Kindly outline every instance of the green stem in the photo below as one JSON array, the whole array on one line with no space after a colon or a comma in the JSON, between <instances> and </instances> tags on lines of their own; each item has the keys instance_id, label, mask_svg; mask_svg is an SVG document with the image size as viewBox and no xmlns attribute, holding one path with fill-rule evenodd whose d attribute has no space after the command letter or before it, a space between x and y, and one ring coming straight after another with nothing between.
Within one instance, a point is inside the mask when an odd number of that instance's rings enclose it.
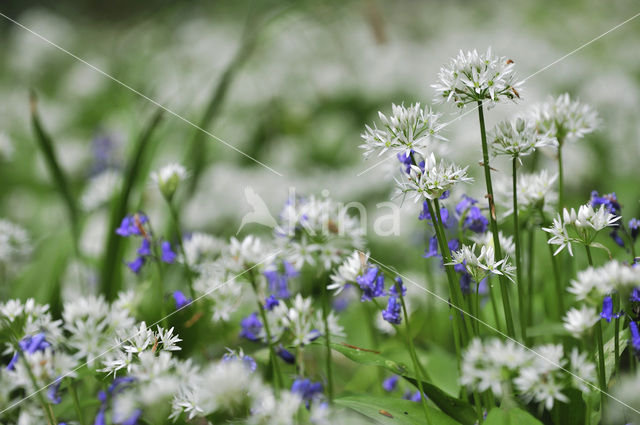
<instances>
[{"instance_id":1,"label":"green stem","mask_svg":"<svg viewBox=\"0 0 640 425\"><path fill-rule=\"evenodd\" d=\"M602 330L601 320L598 320L595 326L595 331L597 343L598 355L598 372L601 400L601 413L604 417L605 393L607 389L605 365L604 360L603 331Z\"/></svg>"},{"instance_id":2,"label":"green stem","mask_svg":"<svg viewBox=\"0 0 640 425\"><path fill-rule=\"evenodd\" d=\"M83 415L78 396L76 385L77 385L75 380L72 380L69 386L72 396L79 424L81 425L85 425L84 415Z\"/></svg>"},{"instance_id":3,"label":"green stem","mask_svg":"<svg viewBox=\"0 0 640 425\"><path fill-rule=\"evenodd\" d=\"M563 289L562 285L556 256L554 255L553 248L550 244L547 244L552 264L556 294L556 304L558 309L557 316L558 320L562 318L564 312L563 293ZM547 233L547 239L549 239L549 235Z\"/></svg>"},{"instance_id":4,"label":"green stem","mask_svg":"<svg viewBox=\"0 0 640 425\"><path fill-rule=\"evenodd\" d=\"M327 392L329 403L333 403L334 393L334 386L332 368L332 355L330 334L328 322L328 318L330 309L329 298L329 293L323 280L321 280L322 300L322 314L325 331L325 354L327 378Z\"/></svg>"},{"instance_id":5,"label":"green stem","mask_svg":"<svg viewBox=\"0 0 640 425\"><path fill-rule=\"evenodd\" d=\"M493 236L495 256L498 259L502 259L502 253L499 236L492 184L487 141L483 108L483 103L479 99L478 104L478 109L480 128L483 156L483 163L487 193L490 213L490 226ZM504 275L499 275L499 280L501 289L503 305L505 315L508 337L515 338L515 332L509 296L509 291L508 282Z\"/></svg>"},{"instance_id":6,"label":"green stem","mask_svg":"<svg viewBox=\"0 0 640 425\"><path fill-rule=\"evenodd\" d=\"M620 319L619 314L614 320L614 369L616 377L619 377L620 369L619 371L620 355L619 332L620 330ZM613 296L614 311L620 312L620 298L618 293L614 293Z\"/></svg>"},{"instance_id":7,"label":"green stem","mask_svg":"<svg viewBox=\"0 0 640 425\"><path fill-rule=\"evenodd\" d=\"M184 247L183 242L183 235L181 231L180 222L180 218L178 210L175 207L171 199L166 199L169 206L170 212L176 228L177 237L178 241L178 246L183 258L184 264L186 271L190 294L191 298L195 300L196 296L193 284L192 273Z\"/></svg>"},{"instance_id":8,"label":"green stem","mask_svg":"<svg viewBox=\"0 0 640 425\"><path fill-rule=\"evenodd\" d=\"M525 294L526 288L522 278L521 261L521 249L519 233L519 218L517 194L517 159L514 157L512 161L512 177L514 229L515 251L516 274L518 297L519 313L520 327L522 340L526 342L527 310L525 303Z\"/></svg>"},{"instance_id":9,"label":"green stem","mask_svg":"<svg viewBox=\"0 0 640 425\"><path fill-rule=\"evenodd\" d=\"M420 366L413 342L406 306L402 292L402 288L396 282L397 292L401 301L405 325L405 331L407 339L407 342L414 367L417 377L417 385L420 392L420 396L426 421L428 425L432 424L428 410L426 397L423 389L422 380L423 380L422 373L422 367Z\"/></svg>"},{"instance_id":10,"label":"green stem","mask_svg":"<svg viewBox=\"0 0 640 425\"><path fill-rule=\"evenodd\" d=\"M480 319L480 311L479 302L480 298L479 289L480 282L476 282L475 301L475 310L474 312L476 317ZM475 321L476 327L475 329L476 335L479 335L479 321Z\"/></svg>"},{"instance_id":11,"label":"green stem","mask_svg":"<svg viewBox=\"0 0 640 425\"><path fill-rule=\"evenodd\" d=\"M558 179L558 193L559 199L558 208L561 212L565 205L564 202L564 186L563 171L562 148L562 144L561 140L558 140L559 144L558 145L558 172L559 176Z\"/></svg>"},{"instance_id":12,"label":"green stem","mask_svg":"<svg viewBox=\"0 0 640 425\"><path fill-rule=\"evenodd\" d=\"M42 391L38 391L39 386L29 363L26 358L26 354L23 350L20 357L27 371L32 384L34 388L35 393L41 406L44 411L47 418L48 424L53 425L58 425L49 406L46 402L42 394Z\"/></svg>"},{"instance_id":13,"label":"green stem","mask_svg":"<svg viewBox=\"0 0 640 425\"><path fill-rule=\"evenodd\" d=\"M370 344L373 349L377 349L379 346L378 335L375 326L375 320L374 313L370 307L369 303L363 302L365 303L360 303L365 314L366 321L370 336ZM380 382L382 382L384 378L384 372L382 368L376 368L378 372L378 377Z\"/></svg>"},{"instance_id":14,"label":"green stem","mask_svg":"<svg viewBox=\"0 0 640 425\"><path fill-rule=\"evenodd\" d=\"M588 262L590 266L593 266L593 261L590 248L588 245L585 245L585 249L587 254Z\"/></svg>"},{"instance_id":15,"label":"green stem","mask_svg":"<svg viewBox=\"0 0 640 425\"><path fill-rule=\"evenodd\" d=\"M488 275L487 280L489 288L489 293L491 301L492 309L494 317L495 323L495 325L497 329L502 329L497 308L497 302L495 296L494 289L491 281L491 277L489 276Z\"/></svg>"},{"instance_id":16,"label":"green stem","mask_svg":"<svg viewBox=\"0 0 640 425\"><path fill-rule=\"evenodd\" d=\"M283 384L283 380L274 347L269 324L266 315L264 308L261 302L256 280L254 275L253 270L249 270L249 279L258 304L258 308L265 331L270 355L270 360L274 377L274 388L277 397L279 395L279 391Z\"/></svg>"},{"instance_id":17,"label":"green stem","mask_svg":"<svg viewBox=\"0 0 640 425\"><path fill-rule=\"evenodd\" d=\"M535 252L535 232L533 229L529 229L527 233L528 233L527 268L527 291L528 289L527 298L527 326L533 322L533 304L534 270L533 268Z\"/></svg>"}]
</instances>

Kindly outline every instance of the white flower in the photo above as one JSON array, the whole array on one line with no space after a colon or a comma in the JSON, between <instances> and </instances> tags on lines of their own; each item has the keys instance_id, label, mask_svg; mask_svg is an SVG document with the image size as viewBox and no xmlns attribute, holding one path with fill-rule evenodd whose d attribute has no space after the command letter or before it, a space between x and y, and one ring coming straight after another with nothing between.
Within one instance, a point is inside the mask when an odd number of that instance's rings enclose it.
<instances>
[{"instance_id":1,"label":"white flower","mask_svg":"<svg viewBox=\"0 0 640 425\"><path fill-rule=\"evenodd\" d=\"M600 318L595 308L584 305L582 305L580 309L574 308L570 309L566 314L564 318L564 328L571 333L574 337L579 338L591 329Z\"/></svg>"},{"instance_id":2,"label":"white flower","mask_svg":"<svg viewBox=\"0 0 640 425\"><path fill-rule=\"evenodd\" d=\"M471 247L464 245L458 250L452 253L451 264L463 264L476 283L480 282L490 274L503 275L510 279L513 283L513 276L515 269L507 260L507 257L501 260L497 261L495 259L493 246L482 245L480 255L476 255L476 243Z\"/></svg>"},{"instance_id":3,"label":"white flower","mask_svg":"<svg viewBox=\"0 0 640 425\"><path fill-rule=\"evenodd\" d=\"M425 160L424 170L418 166L411 165L409 175L397 182L398 184L399 193L403 194L410 193L414 198L415 203L425 199L436 199L442 196L445 191L450 190L458 183L467 183L474 180L467 176L467 167L461 168L454 164L447 163L443 160L437 162L434 155L430 154Z\"/></svg>"},{"instance_id":4,"label":"white flower","mask_svg":"<svg viewBox=\"0 0 640 425\"><path fill-rule=\"evenodd\" d=\"M181 165L177 163L171 163L164 166L157 171L151 173L151 178L156 184L163 195L166 199L170 200L173 196L181 181L185 180L188 175L186 169Z\"/></svg>"},{"instance_id":5,"label":"white flower","mask_svg":"<svg viewBox=\"0 0 640 425\"><path fill-rule=\"evenodd\" d=\"M443 125L438 123L441 114L436 114L426 107L422 110L419 103L411 105L407 108L402 105L392 105L392 114L388 117L379 111L379 116L383 124L383 129L373 128L366 126L366 131L361 136L365 143L360 146L364 151L365 159L375 153L381 155L389 149L399 154L409 155L413 149L423 155L431 150L431 144L435 141L446 141L444 137L438 134Z\"/></svg>"},{"instance_id":6,"label":"white flower","mask_svg":"<svg viewBox=\"0 0 640 425\"><path fill-rule=\"evenodd\" d=\"M250 234L241 241L233 237L230 239L230 253L233 263L240 269L247 269L264 262L269 258L273 256L273 254L269 254L268 248L263 245L261 239Z\"/></svg>"},{"instance_id":7,"label":"white flower","mask_svg":"<svg viewBox=\"0 0 640 425\"><path fill-rule=\"evenodd\" d=\"M540 133L547 134L557 140L560 145L567 141L577 140L594 131L598 124L598 119L597 114L590 106L583 104L578 101L572 101L567 93L555 98L550 98L543 104L534 106L532 113L532 118L535 122L537 128Z\"/></svg>"},{"instance_id":8,"label":"white flower","mask_svg":"<svg viewBox=\"0 0 640 425\"><path fill-rule=\"evenodd\" d=\"M572 376L572 383L574 387L583 392L588 392L593 388L586 383L593 384L596 380L595 366L592 362L588 361L586 353L581 353L574 347L570 355L570 369L572 374L577 376Z\"/></svg>"},{"instance_id":9,"label":"white flower","mask_svg":"<svg viewBox=\"0 0 640 425\"><path fill-rule=\"evenodd\" d=\"M209 262L197 265L196 269L199 275L194 282L194 289L198 296L206 296L208 300L212 303L212 320L215 322L221 321L225 322L230 320L232 313L236 311L241 300L242 292L242 286L228 273L223 259L216 262Z\"/></svg>"},{"instance_id":10,"label":"white flower","mask_svg":"<svg viewBox=\"0 0 640 425\"><path fill-rule=\"evenodd\" d=\"M499 240L501 248L503 253L508 256L513 258L515 255L515 243L512 235L505 235L499 230ZM493 235L491 231L487 231L487 232L479 234L474 234L469 237L474 242L482 246L486 246L495 249Z\"/></svg>"},{"instance_id":11,"label":"white flower","mask_svg":"<svg viewBox=\"0 0 640 425\"><path fill-rule=\"evenodd\" d=\"M516 81L513 62L505 57L497 57L492 55L490 47L485 54L480 54L475 50L466 52L460 51L457 57L453 58L448 65L442 67L438 75L438 83L431 85L436 91L435 102L453 102L460 108L471 102L490 100L490 106L503 98L513 100L520 97L521 83Z\"/></svg>"},{"instance_id":12,"label":"white flower","mask_svg":"<svg viewBox=\"0 0 640 425\"><path fill-rule=\"evenodd\" d=\"M590 267L577 273L576 279L572 280L570 286L567 290L575 295L578 300L585 300L589 301L594 305L600 305L603 297L615 291L624 294L630 293L633 288L640 286L640 268L625 265L617 261L613 260L598 268Z\"/></svg>"},{"instance_id":13,"label":"white flower","mask_svg":"<svg viewBox=\"0 0 640 425\"><path fill-rule=\"evenodd\" d=\"M538 133L534 122L519 117L511 121L503 121L497 124L489 134L489 138L492 142L492 146L494 155L503 155L518 159L522 163L521 158L530 154L540 147L553 146L557 146L557 141L542 134Z\"/></svg>"},{"instance_id":14,"label":"white flower","mask_svg":"<svg viewBox=\"0 0 640 425\"><path fill-rule=\"evenodd\" d=\"M557 193L555 190L555 184L558 174L551 175L546 170L542 170L538 173L530 174L521 174L518 178L517 189L518 205L524 209L529 208L546 208L557 202Z\"/></svg>"},{"instance_id":15,"label":"white flower","mask_svg":"<svg viewBox=\"0 0 640 425\"><path fill-rule=\"evenodd\" d=\"M168 330L162 328L158 325L157 334L157 339L162 345L162 349L168 351L177 351L181 350L181 347L177 346L177 343L182 341L178 335L173 335L173 327Z\"/></svg>"},{"instance_id":16,"label":"white flower","mask_svg":"<svg viewBox=\"0 0 640 425\"><path fill-rule=\"evenodd\" d=\"M356 277L363 274L367 268L369 253L364 253L361 251L355 250L351 255L344 260L344 261L330 277L331 282L326 288L330 290L335 290L335 295L336 295L343 291L347 283L352 283L356 282Z\"/></svg>"},{"instance_id":17,"label":"white flower","mask_svg":"<svg viewBox=\"0 0 640 425\"><path fill-rule=\"evenodd\" d=\"M16 224L4 219L0 219L0 265L9 271L13 271L26 260L31 253L32 249L28 235L25 229Z\"/></svg>"},{"instance_id":18,"label":"white flower","mask_svg":"<svg viewBox=\"0 0 640 425\"><path fill-rule=\"evenodd\" d=\"M80 200L84 210L87 211L91 211L101 206L110 201L115 194L119 191L122 185L122 176L120 172L113 170L106 170L91 179L84 190Z\"/></svg>"},{"instance_id":19,"label":"white flower","mask_svg":"<svg viewBox=\"0 0 640 425\"><path fill-rule=\"evenodd\" d=\"M195 232L190 237L183 240L183 245L186 256L186 262L191 266L207 260L212 260L221 253L224 247L223 241L208 234ZM181 261L185 262L181 253L180 255Z\"/></svg>"}]
</instances>

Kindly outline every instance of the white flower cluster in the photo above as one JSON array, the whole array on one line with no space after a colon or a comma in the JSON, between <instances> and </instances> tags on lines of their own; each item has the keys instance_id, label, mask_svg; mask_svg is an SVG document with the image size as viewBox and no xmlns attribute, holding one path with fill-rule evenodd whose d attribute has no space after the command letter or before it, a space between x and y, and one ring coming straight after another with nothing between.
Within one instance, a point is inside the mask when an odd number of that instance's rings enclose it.
<instances>
[{"instance_id":1,"label":"white flower cluster","mask_svg":"<svg viewBox=\"0 0 640 425\"><path fill-rule=\"evenodd\" d=\"M543 231L550 233L552 237L547 242L552 245L559 245L559 248L555 251L554 255L558 255L566 246L571 256L573 253L571 243L578 243L590 247L598 232L614 224L622 217L611 214L603 204L597 211L589 204L581 205L577 214L574 208L570 210L564 209L561 217L560 213L554 220L551 228L542 228Z\"/></svg>"},{"instance_id":2,"label":"white flower cluster","mask_svg":"<svg viewBox=\"0 0 640 425\"><path fill-rule=\"evenodd\" d=\"M532 350L528 350L512 341L493 339L483 342L479 339L474 339L469 345L463 356L461 382L465 386L481 392L491 389L494 395L502 398L509 397L513 394L519 395L526 403L532 402L539 403L546 409L551 411L555 401L568 402L568 397L562 392L572 387L582 391L589 391L589 385L595 381L595 365L588 361L586 355L574 349L571 353L568 360L564 358L563 346L550 344L536 347ZM571 373L562 370L567 368Z\"/></svg>"},{"instance_id":3,"label":"white flower cluster","mask_svg":"<svg viewBox=\"0 0 640 425\"><path fill-rule=\"evenodd\" d=\"M518 159L522 163L522 157L529 155L539 148L544 147L555 147L558 142L554 139L550 138L545 134L539 133L533 121L519 117L511 121L503 121L497 124L488 135L489 139L492 144L492 151L494 155L503 155Z\"/></svg>"},{"instance_id":4,"label":"white flower cluster","mask_svg":"<svg viewBox=\"0 0 640 425\"><path fill-rule=\"evenodd\" d=\"M582 305L580 309L576 308L572 308L568 310L563 320L564 322L564 328L574 336L574 337L579 338L583 336L591 330L592 328L601 318L595 308L587 305Z\"/></svg>"},{"instance_id":5,"label":"white flower cluster","mask_svg":"<svg viewBox=\"0 0 640 425\"><path fill-rule=\"evenodd\" d=\"M279 304L267 315L274 339L279 341L283 339L291 340L290 345L297 347L307 345L315 339L322 335L326 334L321 310L314 311L311 297L304 298L298 293L288 306L284 300L280 300ZM345 337L344 329L338 322L337 316L333 312L329 312L327 319L330 335L334 336ZM265 338L264 331L261 337Z\"/></svg>"},{"instance_id":6,"label":"white flower cluster","mask_svg":"<svg viewBox=\"0 0 640 425\"><path fill-rule=\"evenodd\" d=\"M233 277L228 268L224 259L221 259L214 262L206 262L190 266L197 271L198 275L194 282L194 289L198 297L202 297L211 303L210 307L212 322L217 322L221 321L225 322L230 320L232 313L236 311L241 300L243 288Z\"/></svg>"},{"instance_id":7,"label":"white flower cluster","mask_svg":"<svg viewBox=\"0 0 640 425\"><path fill-rule=\"evenodd\" d=\"M488 100L490 105L499 101L503 98L513 100L520 97L519 92L521 83L516 81L513 62L505 57L493 56L490 47L484 55L475 50L466 52L460 51L457 57L453 58L449 64L441 68L438 77L438 83L431 85L436 91L435 102L453 102L457 106L461 108L469 103Z\"/></svg>"},{"instance_id":8,"label":"white flower cluster","mask_svg":"<svg viewBox=\"0 0 640 425\"><path fill-rule=\"evenodd\" d=\"M183 247L185 252L187 264L191 265L203 262L209 260L214 260L220 255L225 247L225 243L220 239L205 233L195 232L190 237L183 239ZM180 253L179 258L182 263L186 261Z\"/></svg>"},{"instance_id":9,"label":"white flower cluster","mask_svg":"<svg viewBox=\"0 0 640 425\"><path fill-rule=\"evenodd\" d=\"M514 241L513 236L504 234L499 230L499 241L502 251L506 256L514 258L515 254L515 245ZM483 233L478 233L470 235L470 239L478 245L483 246L494 249L494 242L493 235L491 231L487 231Z\"/></svg>"},{"instance_id":10,"label":"white flower cluster","mask_svg":"<svg viewBox=\"0 0 640 425\"><path fill-rule=\"evenodd\" d=\"M482 244L480 255L476 254L476 243L472 246L462 245L459 250L452 252L451 264L463 264L468 272L476 283L480 282L490 274L499 275L503 275L513 281L513 276L515 269L508 261L507 257L498 261L495 260L494 247Z\"/></svg>"},{"instance_id":11,"label":"white flower cluster","mask_svg":"<svg viewBox=\"0 0 640 425\"><path fill-rule=\"evenodd\" d=\"M423 110L418 102L408 107L392 104L392 114L388 117L379 111L379 116L384 128L379 130L374 124L374 127L366 126L366 131L361 136L365 143L360 146L364 151L364 157L368 158L374 154L381 155L388 150L400 154L409 155L412 150L425 155L431 150L431 145L436 141L446 141L439 133L443 125L438 123L441 114L436 114L426 106Z\"/></svg>"},{"instance_id":12,"label":"white flower cluster","mask_svg":"<svg viewBox=\"0 0 640 425\"><path fill-rule=\"evenodd\" d=\"M615 291L619 293L622 299L626 299L631 291L636 287L640 287L640 268L625 265L617 261L613 260L600 267L596 268L591 267L577 273L576 279L572 280L570 286L567 290L571 293L575 295L577 300L582 301L588 301L595 306L601 305L602 297Z\"/></svg>"},{"instance_id":13,"label":"white flower cluster","mask_svg":"<svg viewBox=\"0 0 640 425\"><path fill-rule=\"evenodd\" d=\"M358 250L356 250L342 262L330 277L331 283L327 285L327 289L335 291L335 296L344 290L346 284L352 284L356 282L356 277L365 273L368 267L369 252L368 254Z\"/></svg>"},{"instance_id":14,"label":"white flower cluster","mask_svg":"<svg viewBox=\"0 0 640 425\"><path fill-rule=\"evenodd\" d=\"M363 245L364 229L357 218L349 215L345 207L327 197L318 198L312 195L307 197L296 197L288 200L281 213L279 223L275 230L276 241L285 253L287 260L297 269L301 269L305 264L314 265L318 264L328 270L355 248L361 249Z\"/></svg>"},{"instance_id":15,"label":"white flower cluster","mask_svg":"<svg viewBox=\"0 0 640 425\"><path fill-rule=\"evenodd\" d=\"M109 202L112 198L121 189L123 178L122 180L122 175L119 171L107 169L89 180L89 181L81 196L80 202L85 211L91 211Z\"/></svg>"},{"instance_id":16,"label":"white flower cluster","mask_svg":"<svg viewBox=\"0 0 640 425\"><path fill-rule=\"evenodd\" d=\"M581 138L585 135L594 131L598 125L598 117L596 111L588 105L570 99L569 94L566 93L554 99L551 97L544 103L533 107L532 113L532 117L539 132L555 139L560 145L567 141L574 141Z\"/></svg>"},{"instance_id":17,"label":"white flower cluster","mask_svg":"<svg viewBox=\"0 0 640 425\"><path fill-rule=\"evenodd\" d=\"M558 196L554 186L557 179L557 174L552 175L545 170L541 170L539 173L525 174L521 174L518 178L517 189L518 205L524 209L534 209L553 210L553 206L557 201Z\"/></svg>"},{"instance_id":18,"label":"white flower cluster","mask_svg":"<svg viewBox=\"0 0 640 425\"><path fill-rule=\"evenodd\" d=\"M28 258L31 253L32 249L27 231L19 225L4 219L0 219L0 276L3 269L7 272L14 272Z\"/></svg>"},{"instance_id":19,"label":"white flower cluster","mask_svg":"<svg viewBox=\"0 0 640 425\"><path fill-rule=\"evenodd\" d=\"M452 189L455 184L462 183L467 183L474 180L467 176L467 167L461 168L455 164L449 163L442 159L438 162L433 154L431 154L425 158L424 169L416 165L411 165L409 174L398 181L398 190L399 194L409 194L413 197L415 202L422 201L425 199L437 199L442 196L444 192Z\"/></svg>"}]
</instances>

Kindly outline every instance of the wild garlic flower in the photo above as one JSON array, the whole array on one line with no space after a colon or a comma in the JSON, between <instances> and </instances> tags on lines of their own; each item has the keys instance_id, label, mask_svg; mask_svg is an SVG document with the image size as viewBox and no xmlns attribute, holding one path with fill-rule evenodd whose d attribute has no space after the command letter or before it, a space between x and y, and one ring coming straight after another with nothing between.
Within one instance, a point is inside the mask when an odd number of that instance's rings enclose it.
<instances>
[{"instance_id":1,"label":"wild garlic flower","mask_svg":"<svg viewBox=\"0 0 640 425\"><path fill-rule=\"evenodd\" d=\"M26 230L20 226L7 220L0 219L0 269L4 269L8 272L13 272L17 270L21 264L25 262L31 253L32 249L29 236Z\"/></svg>"},{"instance_id":2,"label":"wild garlic flower","mask_svg":"<svg viewBox=\"0 0 640 425\"><path fill-rule=\"evenodd\" d=\"M295 269L300 270L306 264L313 265L320 264L325 270L330 270L332 266L340 262L343 257L354 249L361 249L364 244L364 229L358 218L350 215L344 205L334 201L327 197L316 197L312 195L307 197L294 197L288 200L281 213L279 223L275 230L276 242L285 253L286 260L293 265Z\"/></svg>"},{"instance_id":3,"label":"wild garlic flower","mask_svg":"<svg viewBox=\"0 0 640 425\"><path fill-rule=\"evenodd\" d=\"M151 178L157 186L162 194L167 200L171 200L180 183L188 177L187 170L181 164L175 163L171 163L164 166L157 171L151 173Z\"/></svg>"},{"instance_id":4,"label":"wild garlic flower","mask_svg":"<svg viewBox=\"0 0 640 425\"><path fill-rule=\"evenodd\" d=\"M565 141L574 141L583 137L587 134L593 132L597 128L599 121L596 111L588 105L570 99L569 94L566 93L556 98L551 97L544 103L533 107L531 115L539 132L557 140L561 146Z\"/></svg>"},{"instance_id":5,"label":"wild garlic flower","mask_svg":"<svg viewBox=\"0 0 640 425\"><path fill-rule=\"evenodd\" d=\"M427 106L423 110L418 102L407 107L403 105L392 105L392 114L387 117L382 112L378 113L384 129L378 129L376 125L372 128L367 125L366 130L361 136L365 143L360 146L364 151L364 157L367 158L375 154L380 155L389 150L398 154L409 155L412 150L425 155L432 150L432 143L447 140L439 134L443 125L438 122L442 114L436 114Z\"/></svg>"},{"instance_id":6,"label":"wild garlic flower","mask_svg":"<svg viewBox=\"0 0 640 425\"><path fill-rule=\"evenodd\" d=\"M436 91L435 103L452 102L461 109L467 104L479 101L489 101L490 106L504 99L514 100L520 97L519 93L522 83L516 81L513 61L504 57L493 56L490 48L482 55L475 50L464 53L461 49L457 57L453 58L448 65L441 67L438 77L438 83L431 85Z\"/></svg>"},{"instance_id":7,"label":"wild garlic flower","mask_svg":"<svg viewBox=\"0 0 640 425\"><path fill-rule=\"evenodd\" d=\"M600 267L595 268L591 267L577 273L576 278L571 281L568 291L576 296L579 301L588 301L594 306L599 308L602 304L602 298L614 292L618 292L623 300L628 299L629 295L635 287L640 287L640 268L629 266L613 260Z\"/></svg>"},{"instance_id":8,"label":"wild garlic flower","mask_svg":"<svg viewBox=\"0 0 640 425\"><path fill-rule=\"evenodd\" d=\"M603 204L596 212L590 204L585 204L580 207L577 213L573 207L571 210L563 209L562 217L559 215L554 219L551 228L542 228L542 230L553 235L547 242L552 245L559 245L559 247L554 253L555 256L566 247L573 257L572 243L578 243L587 246L593 246L592 244L599 231L615 224L622 217L611 214Z\"/></svg>"},{"instance_id":9,"label":"wild garlic flower","mask_svg":"<svg viewBox=\"0 0 640 425\"><path fill-rule=\"evenodd\" d=\"M537 209L550 210L557 201L558 195L555 189L555 185L558 175L556 174L551 175L546 170L542 170L538 173L528 174L521 174L518 178L517 190L518 202L518 206L524 209Z\"/></svg>"},{"instance_id":10,"label":"wild garlic flower","mask_svg":"<svg viewBox=\"0 0 640 425\"><path fill-rule=\"evenodd\" d=\"M572 387L583 391L595 382L595 365L587 360L587 356L574 349L567 360L564 355L562 346L551 344L535 347L530 351L510 340L502 341L496 338L483 342L476 338L469 345L463 355L461 383L473 390L484 391L490 388L498 398L510 397L514 393L526 403L532 402L539 403L545 410L551 410L556 401L565 402L569 400L564 392ZM567 374L564 369L571 371Z\"/></svg>"},{"instance_id":11,"label":"wild garlic flower","mask_svg":"<svg viewBox=\"0 0 640 425\"><path fill-rule=\"evenodd\" d=\"M191 266L207 261L213 261L220 255L225 247L225 243L220 239L205 233L196 232L183 240L184 251L186 255L186 262ZM181 254L179 254L179 261L184 263L185 260Z\"/></svg>"},{"instance_id":12,"label":"wild garlic flower","mask_svg":"<svg viewBox=\"0 0 640 425\"><path fill-rule=\"evenodd\" d=\"M81 196L80 202L85 211L92 211L109 202L122 186L122 174L118 171L108 169L91 178L87 184Z\"/></svg>"},{"instance_id":13,"label":"wild garlic flower","mask_svg":"<svg viewBox=\"0 0 640 425\"><path fill-rule=\"evenodd\" d=\"M354 284L357 277L365 273L368 267L369 253L365 253L356 249L352 254L345 259L338 267L330 277L331 283L327 285L327 289L335 291L335 295L336 295L343 291L346 284Z\"/></svg>"},{"instance_id":14,"label":"wild garlic flower","mask_svg":"<svg viewBox=\"0 0 640 425\"><path fill-rule=\"evenodd\" d=\"M230 257L229 263L233 270L238 271L242 271L254 267L259 264L268 263L269 259L274 257L271 247L266 246L261 239L253 235L249 235L241 241L232 236L229 247Z\"/></svg>"},{"instance_id":15,"label":"wild garlic flower","mask_svg":"<svg viewBox=\"0 0 640 425\"><path fill-rule=\"evenodd\" d=\"M515 243L512 235L506 235L499 231L499 240L502 251L508 257L514 258L515 254ZM491 247L493 249L495 248L494 245L493 235L491 231L487 231L483 233L476 233L470 236L471 240L481 246Z\"/></svg>"},{"instance_id":16,"label":"wild garlic flower","mask_svg":"<svg viewBox=\"0 0 640 425\"><path fill-rule=\"evenodd\" d=\"M447 265L453 265L462 264L466 269L476 283L480 282L489 275L504 275L513 282L513 276L515 269L508 261L508 256L496 262L495 258L493 246L482 245L480 255L476 255L476 243L473 246L463 245L459 250L452 252L452 261Z\"/></svg>"},{"instance_id":17,"label":"wild garlic flower","mask_svg":"<svg viewBox=\"0 0 640 425\"><path fill-rule=\"evenodd\" d=\"M529 155L539 148L549 146L554 147L558 144L556 140L548 137L544 134L540 134L537 130L533 121L527 120L519 117L511 121L503 121L497 124L491 131L488 136L492 144L492 151L495 156L502 155L518 159L522 164L522 157Z\"/></svg>"},{"instance_id":18,"label":"wild garlic flower","mask_svg":"<svg viewBox=\"0 0 640 425\"><path fill-rule=\"evenodd\" d=\"M580 338L590 331L593 326L601 319L595 308L584 305L583 304L580 309L574 308L570 309L566 314L563 320L564 322L564 328L572 334L576 338Z\"/></svg>"},{"instance_id":19,"label":"wild garlic flower","mask_svg":"<svg viewBox=\"0 0 640 425\"><path fill-rule=\"evenodd\" d=\"M198 274L194 281L194 288L197 297L203 297L208 301L208 305L211 312L211 320L214 322L228 322L231 318L231 316L237 309L242 300L243 287L238 282L230 272L225 259L220 259L214 262L207 262L195 265L195 270Z\"/></svg>"},{"instance_id":20,"label":"wild garlic flower","mask_svg":"<svg viewBox=\"0 0 640 425\"><path fill-rule=\"evenodd\" d=\"M445 162L445 160L436 161L435 156L431 153L425 160L424 167L411 165L409 174L397 181L399 194L408 194L413 197L415 202L422 201L426 198L431 200L440 198L446 191L450 191L457 183L467 183L474 180L466 175L468 167L461 168L454 164Z\"/></svg>"}]
</instances>

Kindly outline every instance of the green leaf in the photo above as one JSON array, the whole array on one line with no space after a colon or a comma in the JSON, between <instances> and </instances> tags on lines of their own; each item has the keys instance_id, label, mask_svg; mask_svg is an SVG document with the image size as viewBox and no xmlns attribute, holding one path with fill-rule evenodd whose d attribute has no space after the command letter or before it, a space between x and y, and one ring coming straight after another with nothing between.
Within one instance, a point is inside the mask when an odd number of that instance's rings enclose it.
<instances>
[{"instance_id":1,"label":"green leaf","mask_svg":"<svg viewBox=\"0 0 640 425\"><path fill-rule=\"evenodd\" d=\"M551 322L544 322L537 325L527 327L527 336L531 337L550 336L564 336L569 335L568 331L564 327L563 323Z\"/></svg>"},{"instance_id":2,"label":"green leaf","mask_svg":"<svg viewBox=\"0 0 640 425\"><path fill-rule=\"evenodd\" d=\"M135 151L132 158L128 163L126 174L120 194L112 208L108 233L108 237L102 269L100 283L102 292L108 300L112 300L116 295L120 288L120 277L119 256L122 238L115 233L115 230L128 211L129 199L133 188L140 179L140 172L145 155L154 130L160 122L163 113L163 109L158 109L151 118L150 122L146 126L137 141Z\"/></svg>"},{"instance_id":3,"label":"green leaf","mask_svg":"<svg viewBox=\"0 0 640 425\"><path fill-rule=\"evenodd\" d=\"M416 374L407 365L386 358L376 351L342 344L333 343L332 348L354 361L361 364L382 367L394 373L403 377L413 384L417 386ZM423 389L428 398L446 414L463 424L474 424L477 418L475 410L470 404L449 395L438 387L431 383L423 381Z\"/></svg>"},{"instance_id":4,"label":"green leaf","mask_svg":"<svg viewBox=\"0 0 640 425\"><path fill-rule=\"evenodd\" d=\"M335 399L336 404L352 409L382 424L421 425L425 425L425 418L423 408L421 404L407 400L384 397L364 395L352 395ZM428 412L430 419L431 425L455 425L459 423L441 412L428 406Z\"/></svg>"},{"instance_id":5,"label":"green leaf","mask_svg":"<svg viewBox=\"0 0 640 425\"><path fill-rule=\"evenodd\" d=\"M492 408L490 411L483 425L543 425L540 421L530 414L522 409L514 408L508 410L504 410L500 408Z\"/></svg>"}]
</instances>

